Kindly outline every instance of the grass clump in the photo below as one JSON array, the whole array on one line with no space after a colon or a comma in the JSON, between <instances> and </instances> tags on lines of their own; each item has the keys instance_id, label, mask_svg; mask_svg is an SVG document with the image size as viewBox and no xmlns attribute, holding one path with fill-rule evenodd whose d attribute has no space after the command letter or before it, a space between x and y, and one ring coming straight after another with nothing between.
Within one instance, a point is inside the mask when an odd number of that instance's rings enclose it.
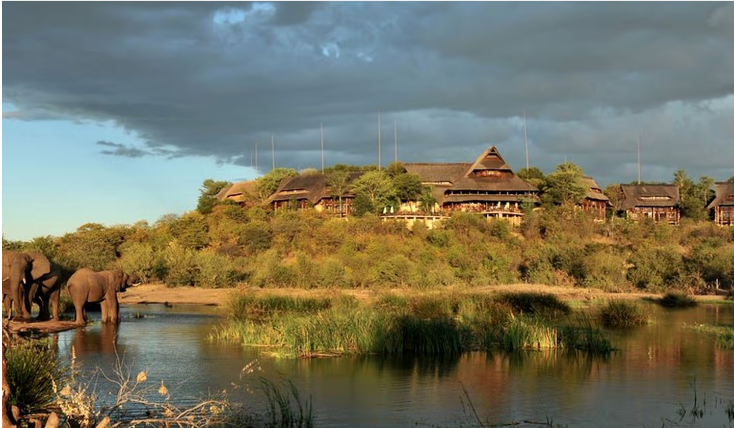
<instances>
[{"instance_id":1,"label":"grass clump","mask_svg":"<svg viewBox=\"0 0 734 428\"><path fill-rule=\"evenodd\" d=\"M58 385L63 383L69 374L68 369L59 362L55 351L41 343L25 343L6 349L7 365L6 375L10 388L9 402L19 408L22 414L36 413L47 409L54 405L56 397L54 382Z\"/></svg>"},{"instance_id":2,"label":"grass clump","mask_svg":"<svg viewBox=\"0 0 734 428\"><path fill-rule=\"evenodd\" d=\"M242 320L249 319L256 320L284 314L284 313L313 314L331 307L332 303L331 299L325 298L308 298L274 295L267 295L259 296L251 294L235 294L230 300L228 304L228 310L231 317L236 320Z\"/></svg>"},{"instance_id":3,"label":"grass clump","mask_svg":"<svg viewBox=\"0 0 734 428\"><path fill-rule=\"evenodd\" d=\"M298 390L292 382L288 381L286 387L282 389L273 382L265 378L260 379L261 388L266 398L266 425L271 427L292 428L308 428L314 426L313 412L311 398L304 402Z\"/></svg>"},{"instance_id":4,"label":"grass clump","mask_svg":"<svg viewBox=\"0 0 734 428\"><path fill-rule=\"evenodd\" d=\"M717 344L723 349L734 350L734 326L725 326L721 325L717 326L702 324L690 327L698 331L715 336Z\"/></svg>"},{"instance_id":5,"label":"grass clump","mask_svg":"<svg viewBox=\"0 0 734 428\"><path fill-rule=\"evenodd\" d=\"M697 306L696 300L690 296L684 293L680 292L668 292L658 301L662 306L668 308L688 308Z\"/></svg>"},{"instance_id":6,"label":"grass clump","mask_svg":"<svg viewBox=\"0 0 734 428\"><path fill-rule=\"evenodd\" d=\"M605 327L612 328L628 328L643 325L647 323L647 318L642 308L638 303L624 300L615 299L608 302L599 309L599 317L601 322Z\"/></svg>"},{"instance_id":7,"label":"grass clump","mask_svg":"<svg viewBox=\"0 0 734 428\"><path fill-rule=\"evenodd\" d=\"M548 293L526 292L508 292L499 294L495 298L498 302L507 304L515 310L521 313L544 316L554 319L571 314L571 307L566 303L560 300L557 296Z\"/></svg>"}]
</instances>

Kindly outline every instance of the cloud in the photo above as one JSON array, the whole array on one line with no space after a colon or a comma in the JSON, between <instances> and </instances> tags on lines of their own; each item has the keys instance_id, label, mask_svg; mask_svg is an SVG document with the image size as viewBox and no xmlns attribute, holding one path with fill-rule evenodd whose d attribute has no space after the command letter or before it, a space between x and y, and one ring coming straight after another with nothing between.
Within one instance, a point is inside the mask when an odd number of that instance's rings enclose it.
<instances>
[{"instance_id":1,"label":"cloud","mask_svg":"<svg viewBox=\"0 0 734 428\"><path fill-rule=\"evenodd\" d=\"M151 155L152 153L146 151L132 146L123 144L106 141L99 141L95 144L106 147L109 147L109 149L105 149L100 151L100 153L107 155L127 157L130 158L139 158L145 156Z\"/></svg>"},{"instance_id":2,"label":"cloud","mask_svg":"<svg viewBox=\"0 0 734 428\"><path fill-rule=\"evenodd\" d=\"M527 110L533 162L548 171L565 157L581 160L586 171L608 181L629 180L629 149L642 131L645 157L663 175L682 167L693 174L718 174L734 163L731 97L734 91L734 37L731 4L711 3L229 3L13 3L3 4L3 97L21 112L48 112L75 120L114 121L144 139L146 147L104 146L107 154L125 156L213 156L220 162L248 165L255 140L267 148L271 133L275 134L277 163L293 167L320 166L318 124L324 123L328 162L376 163L376 113L383 112L383 141L390 144L393 119L398 121L401 158L414 161L473 160L489 142L497 144L518 169L524 160L521 115ZM3 117L37 121L44 116L10 112Z\"/></svg>"}]
</instances>

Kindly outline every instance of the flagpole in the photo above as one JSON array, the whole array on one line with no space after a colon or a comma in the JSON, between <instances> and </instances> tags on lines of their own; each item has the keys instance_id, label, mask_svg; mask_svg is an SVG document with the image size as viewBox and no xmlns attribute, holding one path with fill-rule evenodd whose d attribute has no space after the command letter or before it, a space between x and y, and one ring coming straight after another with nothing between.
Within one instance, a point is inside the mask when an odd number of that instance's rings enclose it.
<instances>
[{"instance_id":1,"label":"flagpole","mask_svg":"<svg viewBox=\"0 0 734 428\"><path fill-rule=\"evenodd\" d=\"M320 126L320 133L321 153L321 172L323 175L324 171L324 149L323 128L323 123L321 123Z\"/></svg>"},{"instance_id":2,"label":"flagpole","mask_svg":"<svg viewBox=\"0 0 734 428\"><path fill-rule=\"evenodd\" d=\"M524 122L524 126L525 144L525 148L526 166L526 170L530 169L529 168L529 157L528 146L527 131L526 114L525 109L523 113Z\"/></svg>"},{"instance_id":3,"label":"flagpole","mask_svg":"<svg viewBox=\"0 0 734 428\"><path fill-rule=\"evenodd\" d=\"M398 160L398 147L397 128L397 123L395 119L394 124L394 133L395 153L395 161L397 164Z\"/></svg>"},{"instance_id":4,"label":"flagpole","mask_svg":"<svg viewBox=\"0 0 734 428\"><path fill-rule=\"evenodd\" d=\"M271 132L271 142L272 160L272 168L275 169L275 162L274 143L274 136Z\"/></svg>"},{"instance_id":5,"label":"flagpole","mask_svg":"<svg viewBox=\"0 0 734 428\"><path fill-rule=\"evenodd\" d=\"M378 170L381 170L381 127L380 114L378 111Z\"/></svg>"}]
</instances>

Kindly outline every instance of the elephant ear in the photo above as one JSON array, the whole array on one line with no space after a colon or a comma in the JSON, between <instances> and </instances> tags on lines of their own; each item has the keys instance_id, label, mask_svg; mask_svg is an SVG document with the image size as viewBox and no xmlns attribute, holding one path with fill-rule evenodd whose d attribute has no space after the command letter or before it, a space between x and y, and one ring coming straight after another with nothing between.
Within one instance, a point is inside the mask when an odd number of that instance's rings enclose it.
<instances>
[{"instance_id":1,"label":"elephant ear","mask_svg":"<svg viewBox=\"0 0 734 428\"><path fill-rule=\"evenodd\" d=\"M37 280L43 276L51 272L51 264L48 258L44 255L40 253L28 253L31 260L32 267L31 271L31 275L34 280Z\"/></svg>"},{"instance_id":2,"label":"elephant ear","mask_svg":"<svg viewBox=\"0 0 734 428\"><path fill-rule=\"evenodd\" d=\"M128 282L129 276L128 274L122 273L122 277L121 280L118 285L116 291L120 292L124 292L126 290Z\"/></svg>"}]
</instances>

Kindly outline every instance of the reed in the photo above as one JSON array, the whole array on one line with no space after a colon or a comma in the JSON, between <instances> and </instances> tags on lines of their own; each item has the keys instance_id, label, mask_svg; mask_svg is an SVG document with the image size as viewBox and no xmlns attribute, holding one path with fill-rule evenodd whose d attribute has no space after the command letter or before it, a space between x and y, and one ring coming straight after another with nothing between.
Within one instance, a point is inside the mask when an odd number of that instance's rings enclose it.
<instances>
[{"instance_id":1,"label":"reed","mask_svg":"<svg viewBox=\"0 0 734 428\"><path fill-rule=\"evenodd\" d=\"M690 327L698 331L714 336L718 345L719 346L724 349L729 349L734 350L734 326L725 326L721 325L717 326L704 324L696 325Z\"/></svg>"},{"instance_id":2,"label":"reed","mask_svg":"<svg viewBox=\"0 0 734 428\"><path fill-rule=\"evenodd\" d=\"M562 342L565 349L581 351L593 355L607 355L614 350L608 337L597 327L593 323L589 318L581 317L576 325L563 327L560 332Z\"/></svg>"},{"instance_id":3,"label":"reed","mask_svg":"<svg viewBox=\"0 0 734 428\"><path fill-rule=\"evenodd\" d=\"M328 298L310 298L275 295L234 294L230 299L227 306L230 317L237 320L252 319L260 319L284 314L285 313L313 314L332 307L332 300Z\"/></svg>"},{"instance_id":4,"label":"reed","mask_svg":"<svg viewBox=\"0 0 734 428\"><path fill-rule=\"evenodd\" d=\"M686 308L695 307L697 304L696 300L690 296L684 293L680 292L668 292L658 301L663 307L670 308Z\"/></svg>"},{"instance_id":5,"label":"reed","mask_svg":"<svg viewBox=\"0 0 734 428\"><path fill-rule=\"evenodd\" d=\"M507 325L500 338L500 345L501 349L509 351L525 349L549 349L560 348L563 344L560 342L557 328L547 324L547 321L538 318L525 316L512 316L508 325Z\"/></svg>"},{"instance_id":6,"label":"reed","mask_svg":"<svg viewBox=\"0 0 734 428\"><path fill-rule=\"evenodd\" d=\"M58 385L63 384L69 375L69 370L59 362L55 351L41 343L26 343L7 349L5 355L7 359L6 375L10 388L9 402L19 407L23 414L34 413L45 410L54 405L56 394L54 382Z\"/></svg>"},{"instance_id":7,"label":"reed","mask_svg":"<svg viewBox=\"0 0 734 428\"><path fill-rule=\"evenodd\" d=\"M313 412L311 398L304 402L298 390L292 382L288 381L286 386L282 389L269 379L260 378L261 389L266 397L266 421L265 425L269 427L290 428L308 428L314 426Z\"/></svg>"},{"instance_id":8,"label":"reed","mask_svg":"<svg viewBox=\"0 0 734 428\"><path fill-rule=\"evenodd\" d=\"M642 308L637 302L615 299L609 301L599 309L599 317L603 326L610 328L628 328L646 324L648 320Z\"/></svg>"},{"instance_id":9,"label":"reed","mask_svg":"<svg viewBox=\"0 0 734 428\"><path fill-rule=\"evenodd\" d=\"M495 297L498 302L507 304L517 311L524 314L540 315L555 319L565 316L571 313L571 309L569 305L561 300L556 296L548 293L526 292L508 292L499 294Z\"/></svg>"}]
</instances>

